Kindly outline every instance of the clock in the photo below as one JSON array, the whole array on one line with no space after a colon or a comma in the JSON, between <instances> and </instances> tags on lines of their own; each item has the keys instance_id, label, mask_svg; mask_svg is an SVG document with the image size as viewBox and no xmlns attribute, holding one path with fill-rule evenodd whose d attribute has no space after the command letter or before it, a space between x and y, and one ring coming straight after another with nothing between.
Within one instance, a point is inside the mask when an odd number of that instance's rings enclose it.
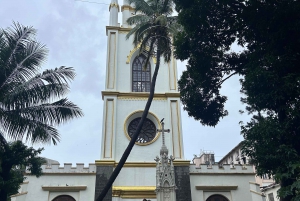
<instances>
[{"instance_id":1,"label":"clock","mask_svg":"<svg viewBox=\"0 0 300 201\"><path fill-rule=\"evenodd\" d=\"M150 119L146 118L142 128L136 142L137 143L143 144L151 142L155 137L156 135L156 127L155 125ZM141 117L139 117L134 119L129 123L128 128L128 134L130 138L132 138L140 120L141 120Z\"/></svg>"}]
</instances>

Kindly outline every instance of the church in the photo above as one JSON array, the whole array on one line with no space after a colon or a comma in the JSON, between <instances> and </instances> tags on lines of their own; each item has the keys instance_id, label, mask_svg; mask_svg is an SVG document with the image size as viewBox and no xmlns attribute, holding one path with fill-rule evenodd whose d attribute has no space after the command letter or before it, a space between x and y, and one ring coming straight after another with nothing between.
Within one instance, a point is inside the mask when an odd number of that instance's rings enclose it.
<instances>
[{"instance_id":1,"label":"church","mask_svg":"<svg viewBox=\"0 0 300 201\"><path fill-rule=\"evenodd\" d=\"M106 196L105 201L136 201L140 200L165 201L263 201L265 197L256 181L254 168L245 161L236 164L231 162L215 163L213 153L203 152L199 157L195 156L193 160L185 160L184 154L183 135L181 126L180 97L177 86L177 70L176 61L173 57L169 63L161 62L154 98L148 115L138 139L122 170ZM131 28L125 21L135 12L133 8L124 0L123 5L119 5L118 0L111 0L109 7L110 14L109 23L106 27L107 43L107 56L105 89L102 93L102 99L104 103L103 113L101 155L87 167L78 162L75 166L67 162L62 166L56 161L49 159L43 167L43 174L40 178L26 174L27 179L21 186L18 194L11 196L11 201L92 201L98 196L120 159L140 119L149 94L151 78L156 62L156 58L152 58L145 71L142 66L145 62L145 56L139 53L139 48L132 45L132 38L126 39L126 35ZM121 22L117 21L120 16Z\"/></svg>"}]
</instances>

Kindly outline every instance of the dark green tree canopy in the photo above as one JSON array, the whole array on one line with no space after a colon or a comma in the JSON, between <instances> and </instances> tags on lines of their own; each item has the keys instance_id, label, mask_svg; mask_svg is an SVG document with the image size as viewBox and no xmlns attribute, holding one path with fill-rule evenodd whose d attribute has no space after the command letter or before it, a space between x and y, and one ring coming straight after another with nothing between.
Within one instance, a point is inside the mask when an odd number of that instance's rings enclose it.
<instances>
[{"instance_id":1,"label":"dark green tree canopy","mask_svg":"<svg viewBox=\"0 0 300 201\"><path fill-rule=\"evenodd\" d=\"M14 141L16 142L11 142L7 144L0 147L0 200L6 201L9 196L17 193L21 183L25 180L24 174L26 170L30 171L30 174L35 175L38 177L41 176L42 172L41 166L46 160L38 156L41 153L43 149L34 150L31 146L30 148L25 145L20 141Z\"/></svg>"},{"instance_id":2,"label":"dark green tree canopy","mask_svg":"<svg viewBox=\"0 0 300 201\"><path fill-rule=\"evenodd\" d=\"M242 127L242 134L245 138L244 150L252 159L257 168L257 174L267 173L274 176L277 182L281 183L281 189L279 193L282 200L299 200L300 152L300 129L299 125L300 115L299 107L300 89L300 1L270 0L251 0L247 1L241 0L190 0L184 1L174 0L178 13L178 22L184 27L184 31L175 37L175 55L182 60L188 59L187 70L183 74L178 83L184 108L188 114L205 125L215 126L222 117L228 115L224 106L227 98L219 93L222 83L235 74L241 75L241 91L245 96L241 101L246 104L247 113L254 115L252 120ZM240 52L232 52L229 48L235 43L245 48Z\"/></svg>"}]
</instances>

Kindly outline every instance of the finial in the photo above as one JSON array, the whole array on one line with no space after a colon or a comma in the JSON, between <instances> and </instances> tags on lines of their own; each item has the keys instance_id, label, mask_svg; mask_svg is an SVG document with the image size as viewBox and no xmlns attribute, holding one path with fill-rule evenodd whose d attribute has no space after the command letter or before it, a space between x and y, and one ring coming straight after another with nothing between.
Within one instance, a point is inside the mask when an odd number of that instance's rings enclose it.
<instances>
[{"instance_id":1,"label":"finial","mask_svg":"<svg viewBox=\"0 0 300 201\"><path fill-rule=\"evenodd\" d=\"M160 151L160 155L168 155L168 150L166 146L165 145L165 137L164 132L170 132L170 129L166 129L165 131L164 126L164 117L160 122L162 125L162 129L157 129L157 132L161 132L162 134L162 146Z\"/></svg>"},{"instance_id":2,"label":"finial","mask_svg":"<svg viewBox=\"0 0 300 201\"><path fill-rule=\"evenodd\" d=\"M111 0L111 2L109 6L110 16L109 25L112 26L119 26L118 23L118 17L119 7L118 0Z\"/></svg>"}]
</instances>

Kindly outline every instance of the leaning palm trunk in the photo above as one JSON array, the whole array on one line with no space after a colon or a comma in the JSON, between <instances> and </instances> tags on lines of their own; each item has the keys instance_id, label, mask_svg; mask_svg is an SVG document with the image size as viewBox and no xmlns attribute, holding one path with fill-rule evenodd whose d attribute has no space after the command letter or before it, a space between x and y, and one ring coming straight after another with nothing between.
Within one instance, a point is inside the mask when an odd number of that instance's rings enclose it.
<instances>
[{"instance_id":1,"label":"leaning palm trunk","mask_svg":"<svg viewBox=\"0 0 300 201\"><path fill-rule=\"evenodd\" d=\"M154 73L152 79L149 96L144 110L140 121L135 132L128 145L121 158L119 162L109 179L106 185L96 200L97 201L102 201L115 180L123 167L131 151L139 135L145 120L147 116L154 96L156 80L160 64L160 51L158 47L157 50L157 54L156 52L157 60Z\"/></svg>"}]
</instances>

